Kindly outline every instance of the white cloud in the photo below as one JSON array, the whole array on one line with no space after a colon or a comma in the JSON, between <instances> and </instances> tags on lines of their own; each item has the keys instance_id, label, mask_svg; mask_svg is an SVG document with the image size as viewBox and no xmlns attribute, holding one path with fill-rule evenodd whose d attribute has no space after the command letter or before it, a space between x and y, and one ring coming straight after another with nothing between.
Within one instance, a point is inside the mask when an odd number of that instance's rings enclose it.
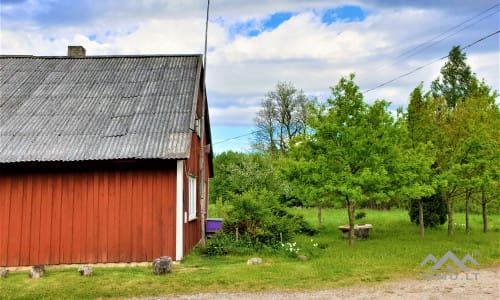
<instances>
[{"instance_id":1,"label":"white cloud","mask_svg":"<svg viewBox=\"0 0 500 300\"><path fill-rule=\"evenodd\" d=\"M256 106L240 107L234 106L230 106L225 108L210 108L210 120L213 125L244 125L253 124L253 120L257 111L260 109Z\"/></svg>"},{"instance_id":2,"label":"white cloud","mask_svg":"<svg viewBox=\"0 0 500 300\"><path fill-rule=\"evenodd\" d=\"M364 90L375 87L447 54L453 45L465 45L498 28L498 13L437 43L423 47L417 53L407 52L495 4L495 1L471 1L460 6L460 12L456 12L457 3L446 1L414 1L409 4L405 1L356 1L367 13L366 19L359 22L325 24L321 22L322 12L326 9L345 5L345 1L297 0L263 1L220 0L211 2L207 78L211 107L211 120L214 124L251 125L262 97L280 81L289 81L308 95L330 96L329 87L335 85L341 77L355 71L357 84ZM90 55L184 53L203 53L206 0L171 1L162 0L143 2L123 0L75 1L68 5L59 5L57 0L45 1L29 0L19 6L2 4L2 29L0 33L0 54L65 55L67 45L82 44ZM437 77L444 61L440 61L366 94L365 99L370 102L376 99L385 99L393 103L393 107L407 104L410 91L422 81L426 87ZM499 86L498 35L467 50L468 61L474 71L496 90ZM231 28L236 24L263 20L277 12L290 12L294 15L272 31L266 30L253 38L241 33L231 36Z\"/></svg>"}]
</instances>

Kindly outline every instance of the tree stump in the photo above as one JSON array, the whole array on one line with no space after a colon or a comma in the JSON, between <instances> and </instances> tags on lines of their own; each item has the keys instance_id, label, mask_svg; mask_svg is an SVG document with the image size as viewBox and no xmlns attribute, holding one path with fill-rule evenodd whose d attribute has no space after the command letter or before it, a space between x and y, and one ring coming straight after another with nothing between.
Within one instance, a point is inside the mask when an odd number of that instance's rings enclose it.
<instances>
[{"instance_id":1,"label":"tree stump","mask_svg":"<svg viewBox=\"0 0 500 300\"><path fill-rule=\"evenodd\" d=\"M161 275L166 274L171 272L172 266L172 258L168 256L163 256L154 260L152 264L153 266L153 274L157 275Z\"/></svg>"},{"instance_id":2,"label":"tree stump","mask_svg":"<svg viewBox=\"0 0 500 300\"><path fill-rule=\"evenodd\" d=\"M81 266L78 268L78 272L79 272L81 276L92 276L93 274L93 267L86 265L85 266Z\"/></svg>"},{"instance_id":3,"label":"tree stump","mask_svg":"<svg viewBox=\"0 0 500 300\"><path fill-rule=\"evenodd\" d=\"M45 268L44 265L35 265L37 266L33 266L29 273L29 277L32 279L38 279L44 276L45 272Z\"/></svg>"}]
</instances>

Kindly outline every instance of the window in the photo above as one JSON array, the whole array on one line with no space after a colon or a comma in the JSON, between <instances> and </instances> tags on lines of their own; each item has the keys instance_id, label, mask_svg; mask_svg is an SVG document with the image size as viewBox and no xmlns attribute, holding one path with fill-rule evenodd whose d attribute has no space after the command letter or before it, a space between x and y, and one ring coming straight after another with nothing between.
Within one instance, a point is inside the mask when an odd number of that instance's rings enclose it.
<instances>
[{"instance_id":1,"label":"window","mask_svg":"<svg viewBox=\"0 0 500 300\"><path fill-rule=\"evenodd\" d=\"M196 118L195 121L195 131L198 137L201 137L201 120L198 118Z\"/></svg>"},{"instance_id":2,"label":"window","mask_svg":"<svg viewBox=\"0 0 500 300\"><path fill-rule=\"evenodd\" d=\"M189 177L189 203L188 220L190 221L196 219L196 206L197 192L196 194L197 188L197 182L196 177L190 176Z\"/></svg>"}]
</instances>

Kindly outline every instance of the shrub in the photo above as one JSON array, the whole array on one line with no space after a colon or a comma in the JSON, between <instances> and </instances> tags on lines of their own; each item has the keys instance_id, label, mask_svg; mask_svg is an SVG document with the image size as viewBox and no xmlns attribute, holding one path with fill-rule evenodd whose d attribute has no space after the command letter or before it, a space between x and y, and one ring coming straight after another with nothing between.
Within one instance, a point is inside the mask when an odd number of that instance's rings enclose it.
<instances>
[{"instance_id":1,"label":"shrub","mask_svg":"<svg viewBox=\"0 0 500 300\"><path fill-rule=\"evenodd\" d=\"M429 197L422 198L423 204L423 209L424 227L435 227L441 225L445 223L447 219L447 209L446 204L441 194L439 193ZM418 200L411 201L409 214L411 222L412 222L418 225L419 223L419 207Z\"/></svg>"},{"instance_id":2,"label":"shrub","mask_svg":"<svg viewBox=\"0 0 500 300\"><path fill-rule=\"evenodd\" d=\"M206 247L203 249L203 253L209 256L221 256L231 254L239 255L248 254L254 252L255 246L249 238L245 236L243 236L236 241L235 235L222 232L218 232L210 238L207 241Z\"/></svg>"},{"instance_id":3,"label":"shrub","mask_svg":"<svg viewBox=\"0 0 500 300\"><path fill-rule=\"evenodd\" d=\"M311 227L301 216L294 216L289 213L279 205L274 194L266 190L251 190L238 195L232 195L231 200L231 205L225 209L223 228L222 233L209 240L206 255L224 255L230 253L240 252L238 247L249 248L256 250L261 250L266 247L274 249L284 243L290 242L296 232L301 232L311 235L316 233L316 230Z\"/></svg>"},{"instance_id":4,"label":"shrub","mask_svg":"<svg viewBox=\"0 0 500 300\"><path fill-rule=\"evenodd\" d=\"M358 220L363 219L366 215L367 214L363 211L359 211L361 212L357 212L355 215L355 219Z\"/></svg>"}]
</instances>

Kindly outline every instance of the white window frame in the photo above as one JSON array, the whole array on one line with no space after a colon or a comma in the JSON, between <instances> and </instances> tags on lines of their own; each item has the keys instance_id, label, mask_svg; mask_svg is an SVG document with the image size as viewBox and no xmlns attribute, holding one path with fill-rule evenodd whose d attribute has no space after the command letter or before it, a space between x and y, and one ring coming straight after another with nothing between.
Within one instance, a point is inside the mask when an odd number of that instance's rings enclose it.
<instances>
[{"instance_id":1,"label":"white window frame","mask_svg":"<svg viewBox=\"0 0 500 300\"><path fill-rule=\"evenodd\" d=\"M196 220L197 216L197 178L193 176L190 175L188 179L189 184L188 191L188 202L189 200L188 207L188 221Z\"/></svg>"}]
</instances>

